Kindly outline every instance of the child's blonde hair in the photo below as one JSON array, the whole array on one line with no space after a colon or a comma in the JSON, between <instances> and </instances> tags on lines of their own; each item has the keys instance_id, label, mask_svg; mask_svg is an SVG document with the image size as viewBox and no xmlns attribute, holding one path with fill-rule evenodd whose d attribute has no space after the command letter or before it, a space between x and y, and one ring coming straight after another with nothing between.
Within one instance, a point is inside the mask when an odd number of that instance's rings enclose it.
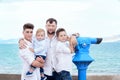
<instances>
[{"instance_id":1,"label":"child's blonde hair","mask_svg":"<svg viewBox=\"0 0 120 80\"><path fill-rule=\"evenodd\" d=\"M36 32L36 36L39 32L44 32L44 36L45 34L45 30L41 28L38 28Z\"/></svg>"}]
</instances>

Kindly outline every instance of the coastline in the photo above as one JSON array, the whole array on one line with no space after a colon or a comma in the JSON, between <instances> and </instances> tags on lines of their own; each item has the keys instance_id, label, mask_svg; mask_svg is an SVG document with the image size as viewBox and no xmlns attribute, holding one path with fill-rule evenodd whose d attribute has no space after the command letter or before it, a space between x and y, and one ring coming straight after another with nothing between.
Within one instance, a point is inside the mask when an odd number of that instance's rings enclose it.
<instances>
[{"instance_id":1,"label":"coastline","mask_svg":"<svg viewBox=\"0 0 120 80\"><path fill-rule=\"evenodd\" d=\"M104 74L88 74L87 76L87 80L120 80L120 74L106 74L108 75ZM20 76L21 78L20 74L0 74L0 80L20 80ZM78 79L77 75L74 75L72 76L73 80L78 80Z\"/></svg>"}]
</instances>

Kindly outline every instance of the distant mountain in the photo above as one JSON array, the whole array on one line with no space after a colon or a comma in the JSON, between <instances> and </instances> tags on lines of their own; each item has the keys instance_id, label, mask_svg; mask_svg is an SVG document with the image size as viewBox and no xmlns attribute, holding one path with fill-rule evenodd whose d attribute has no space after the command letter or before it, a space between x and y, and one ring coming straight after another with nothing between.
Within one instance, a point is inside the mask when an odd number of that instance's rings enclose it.
<instances>
[{"instance_id":1,"label":"distant mountain","mask_svg":"<svg viewBox=\"0 0 120 80\"><path fill-rule=\"evenodd\" d=\"M18 43L18 39L10 39L6 40L0 39L0 44L17 44Z\"/></svg>"}]
</instances>

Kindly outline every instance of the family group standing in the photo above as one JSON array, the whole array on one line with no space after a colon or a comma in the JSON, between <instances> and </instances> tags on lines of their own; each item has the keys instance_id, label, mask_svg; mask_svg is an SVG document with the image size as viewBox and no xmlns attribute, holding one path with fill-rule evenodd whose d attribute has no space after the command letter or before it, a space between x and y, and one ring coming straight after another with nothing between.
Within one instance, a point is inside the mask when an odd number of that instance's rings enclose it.
<instances>
[{"instance_id":1,"label":"family group standing","mask_svg":"<svg viewBox=\"0 0 120 80\"><path fill-rule=\"evenodd\" d=\"M24 38L20 39L19 43L20 51L20 57L22 58L23 62L23 69L21 77L21 80L72 80L71 73L70 74L72 67L72 54L70 54L74 52L74 46L76 43L75 36L71 36L70 38L67 34L65 29L63 28L58 28L57 30L57 20L53 18L48 18L50 19L46 20L46 38L45 36L44 38L45 34L44 30L41 29L39 33L39 29L36 33L35 37L33 37L33 33L34 25L30 23L28 23L24 24L23 28L23 32Z\"/></svg>"}]
</instances>

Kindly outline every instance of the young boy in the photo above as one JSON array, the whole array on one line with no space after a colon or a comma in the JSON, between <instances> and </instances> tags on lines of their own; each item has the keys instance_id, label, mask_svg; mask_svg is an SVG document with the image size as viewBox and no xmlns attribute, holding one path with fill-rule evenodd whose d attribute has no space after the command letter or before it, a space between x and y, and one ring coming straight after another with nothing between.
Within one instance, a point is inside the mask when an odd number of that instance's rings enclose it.
<instances>
[{"instance_id":1,"label":"young boy","mask_svg":"<svg viewBox=\"0 0 120 80\"><path fill-rule=\"evenodd\" d=\"M45 32L44 29L39 28L36 32L36 34L35 37L33 38L33 42L32 43L33 43L33 48L29 48L31 51L35 53L35 58L37 58L37 57L42 57L45 60L46 57L47 47L46 47ZM40 68L41 80L44 80L45 79L45 76L44 76L44 71L42 67ZM31 76L35 68L36 68L31 66L31 69L26 73L26 75ZM35 48L33 49L33 48Z\"/></svg>"},{"instance_id":2,"label":"young boy","mask_svg":"<svg viewBox=\"0 0 120 80\"><path fill-rule=\"evenodd\" d=\"M69 44L68 39L68 37L66 33L65 29L61 28L59 28L56 32L57 39L58 41L55 49L56 55L55 54L56 60L55 70L57 73L55 80L72 80L70 72L71 72L72 66L72 54L70 53L74 52L71 50L73 50Z\"/></svg>"},{"instance_id":3,"label":"young boy","mask_svg":"<svg viewBox=\"0 0 120 80\"><path fill-rule=\"evenodd\" d=\"M44 60L41 58L37 58L35 61L34 54L34 53L29 50L29 47L32 47L32 41L31 43L33 31L34 27L34 25L30 23L25 23L27 24L24 24L23 28L23 32L24 40L26 43L27 48L23 49L20 49L20 54L19 54L23 62L23 67L22 71L21 80L40 80L40 76L39 73L40 75L39 68L39 67L43 67ZM33 67L37 67L35 71L33 72L33 76L29 77L30 76L26 76L26 72L30 69L30 65L35 66Z\"/></svg>"}]
</instances>

